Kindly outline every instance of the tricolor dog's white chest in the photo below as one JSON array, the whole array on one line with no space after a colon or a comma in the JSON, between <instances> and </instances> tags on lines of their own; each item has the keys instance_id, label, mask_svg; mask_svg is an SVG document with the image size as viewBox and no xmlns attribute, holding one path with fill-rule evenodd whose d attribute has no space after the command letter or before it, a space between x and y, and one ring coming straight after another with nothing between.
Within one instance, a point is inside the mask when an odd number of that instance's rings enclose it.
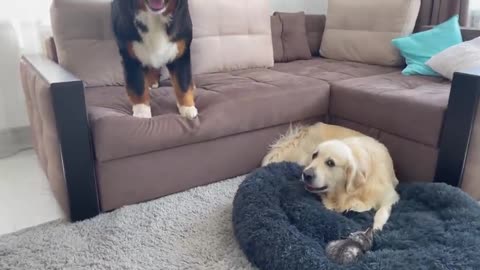
<instances>
[{"instance_id":1,"label":"tricolor dog's white chest","mask_svg":"<svg viewBox=\"0 0 480 270\"><path fill-rule=\"evenodd\" d=\"M142 38L142 42L133 42L133 51L138 59L143 65L155 68L159 68L175 60L178 53L178 48L176 43L170 41L167 32L167 28L168 18L164 16L160 15L151 14L145 11L141 11L136 15L136 19L147 27L148 31L143 33L139 28L139 32Z\"/></svg>"}]
</instances>

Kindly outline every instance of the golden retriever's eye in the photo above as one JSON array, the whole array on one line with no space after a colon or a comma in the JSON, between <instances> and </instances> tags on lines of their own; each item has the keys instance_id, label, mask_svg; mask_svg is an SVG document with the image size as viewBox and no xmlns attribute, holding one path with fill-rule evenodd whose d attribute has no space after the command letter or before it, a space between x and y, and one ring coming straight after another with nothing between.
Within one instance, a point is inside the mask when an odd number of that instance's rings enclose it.
<instances>
[{"instance_id":1,"label":"golden retriever's eye","mask_svg":"<svg viewBox=\"0 0 480 270\"><path fill-rule=\"evenodd\" d=\"M332 159L328 159L325 163L327 166L333 168L331 167L335 167L335 163Z\"/></svg>"},{"instance_id":2,"label":"golden retriever's eye","mask_svg":"<svg viewBox=\"0 0 480 270\"><path fill-rule=\"evenodd\" d=\"M312 159L316 159L318 156L318 152L316 152L312 155Z\"/></svg>"}]
</instances>

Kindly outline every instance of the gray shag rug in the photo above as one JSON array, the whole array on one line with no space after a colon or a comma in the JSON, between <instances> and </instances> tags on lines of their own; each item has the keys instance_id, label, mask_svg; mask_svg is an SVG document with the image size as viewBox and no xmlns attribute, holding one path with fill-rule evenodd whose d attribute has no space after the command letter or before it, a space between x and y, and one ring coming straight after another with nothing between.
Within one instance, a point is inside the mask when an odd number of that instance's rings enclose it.
<instances>
[{"instance_id":1,"label":"gray shag rug","mask_svg":"<svg viewBox=\"0 0 480 270\"><path fill-rule=\"evenodd\" d=\"M296 269L377 269L381 270L392 269L480 269L480 205L459 189L442 184L401 184L398 189L401 199L393 208L392 214L383 231L375 234L373 250L369 251L354 264L343 267L332 262L325 256L325 247L328 242L347 237L350 233L368 228L373 224L373 213L348 213L344 215L328 211L315 196L305 191L303 186L299 181L303 169L296 164L281 163L259 169L250 175L240 187L234 201L233 218L235 234L242 249L250 260L261 269L289 270Z\"/></svg>"},{"instance_id":2,"label":"gray shag rug","mask_svg":"<svg viewBox=\"0 0 480 270\"><path fill-rule=\"evenodd\" d=\"M59 221L0 237L0 269L29 269L147 269L249 269L253 268L237 245L232 230L232 201L238 186L244 177L234 179L163 198L152 202L126 207L111 213L102 215L91 220L73 224Z\"/></svg>"}]
</instances>

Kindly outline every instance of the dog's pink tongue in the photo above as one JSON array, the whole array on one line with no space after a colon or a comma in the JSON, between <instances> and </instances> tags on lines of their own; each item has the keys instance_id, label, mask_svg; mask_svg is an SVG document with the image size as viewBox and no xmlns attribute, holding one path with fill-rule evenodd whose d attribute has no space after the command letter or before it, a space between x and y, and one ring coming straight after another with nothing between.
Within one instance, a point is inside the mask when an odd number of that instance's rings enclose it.
<instances>
[{"instance_id":1,"label":"dog's pink tongue","mask_svg":"<svg viewBox=\"0 0 480 270\"><path fill-rule=\"evenodd\" d=\"M164 0L149 0L148 3L149 1L149 5L152 9L159 10L160 10L164 8Z\"/></svg>"}]
</instances>

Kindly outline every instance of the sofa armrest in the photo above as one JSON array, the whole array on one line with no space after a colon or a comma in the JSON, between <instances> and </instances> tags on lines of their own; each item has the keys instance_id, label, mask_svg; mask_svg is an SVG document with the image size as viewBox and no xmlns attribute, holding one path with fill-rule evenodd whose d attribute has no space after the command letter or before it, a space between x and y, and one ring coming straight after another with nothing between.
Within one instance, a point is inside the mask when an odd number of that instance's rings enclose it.
<instances>
[{"instance_id":1,"label":"sofa armrest","mask_svg":"<svg viewBox=\"0 0 480 270\"><path fill-rule=\"evenodd\" d=\"M32 97L27 100L27 105L35 108L29 108L30 120L33 127L34 118L43 117L49 117L50 112L54 119L50 119L51 124L34 124L40 128L33 128L36 141L37 152L45 158L44 171L49 169L49 158L53 159L52 155L61 155L59 161L60 170L62 170L67 192L70 215L72 222L96 216L100 211L95 173L93 149L87 115L84 92L84 86L83 82L54 62L42 56L25 56L21 58L22 80L26 92ZM54 133L47 139L39 141L38 136L44 136ZM60 153L53 151L60 146ZM28 78L32 78L34 84L30 83ZM54 108L41 108L50 106ZM48 93L36 93L42 91ZM41 120L35 122L46 122Z\"/></svg>"},{"instance_id":2,"label":"sofa armrest","mask_svg":"<svg viewBox=\"0 0 480 270\"><path fill-rule=\"evenodd\" d=\"M477 153L480 149L471 149L470 144L472 140L472 135L475 124L480 121L477 117L478 108L480 97L480 67L454 73L448 106L440 139L440 148L435 179L438 182L445 182L451 185L458 186L462 186L462 182L469 152L476 151Z\"/></svg>"}]
</instances>

